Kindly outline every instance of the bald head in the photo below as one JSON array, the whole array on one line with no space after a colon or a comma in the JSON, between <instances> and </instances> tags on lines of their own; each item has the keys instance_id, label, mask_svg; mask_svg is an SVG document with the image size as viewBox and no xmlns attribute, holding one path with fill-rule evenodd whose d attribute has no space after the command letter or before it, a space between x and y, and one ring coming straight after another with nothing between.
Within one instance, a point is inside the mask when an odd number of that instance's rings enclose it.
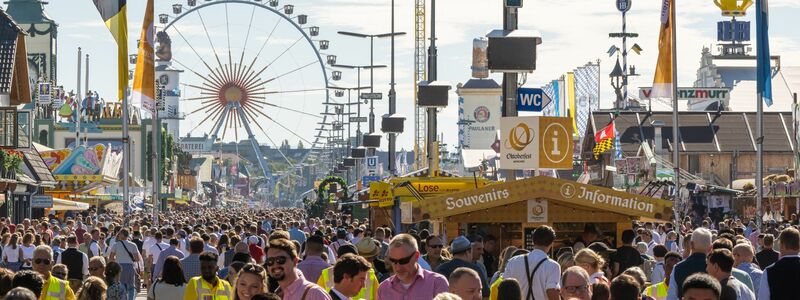
<instances>
[{"instance_id":1,"label":"bald head","mask_svg":"<svg viewBox=\"0 0 800 300\"><path fill-rule=\"evenodd\" d=\"M733 250L733 254L735 261L735 265L739 266L738 265L744 262L752 262L754 255L754 250L749 244L745 243L741 243L734 246Z\"/></svg>"}]
</instances>

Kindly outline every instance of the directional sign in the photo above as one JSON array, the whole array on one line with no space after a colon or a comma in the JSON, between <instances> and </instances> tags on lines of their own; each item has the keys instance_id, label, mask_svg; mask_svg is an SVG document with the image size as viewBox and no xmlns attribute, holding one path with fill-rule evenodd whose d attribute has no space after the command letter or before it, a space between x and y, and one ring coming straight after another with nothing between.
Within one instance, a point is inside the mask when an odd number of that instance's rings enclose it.
<instances>
[{"instance_id":1,"label":"directional sign","mask_svg":"<svg viewBox=\"0 0 800 300\"><path fill-rule=\"evenodd\" d=\"M361 123L366 122L368 121L367 117L350 117L349 120L349 122L354 123Z\"/></svg>"},{"instance_id":2,"label":"directional sign","mask_svg":"<svg viewBox=\"0 0 800 300\"><path fill-rule=\"evenodd\" d=\"M367 170L371 171L375 171L377 170L378 162L378 156L368 156L370 157L366 157L365 162L367 169Z\"/></svg>"},{"instance_id":3,"label":"directional sign","mask_svg":"<svg viewBox=\"0 0 800 300\"><path fill-rule=\"evenodd\" d=\"M380 176L362 176L362 185L365 186L369 186L371 182L378 182L381 180Z\"/></svg>"},{"instance_id":4,"label":"directional sign","mask_svg":"<svg viewBox=\"0 0 800 300\"><path fill-rule=\"evenodd\" d=\"M34 208L52 208L53 206L53 196L51 195L33 195L35 196L31 196L31 207Z\"/></svg>"},{"instance_id":5,"label":"directional sign","mask_svg":"<svg viewBox=\"0 0 800 300\"><path fill-rule=\"evenodd\" d=\"M542 89L538 88L519 88L517 94L518 94L517 101L517 111L527 111L538 112L542 111L543 107L547 105L551 102L551 99L546 95Z\"/></svg>"},{"instance_id":6,"label":"directional sign","mask_svg":"<svg viewBox=\"0 0 800 300\"><path fill-rule=\"evenodd\" d=\"M381 100L382 98L382 93L361 93L360 95L360 99L369 100Z\"/></svg>"}]
</instances>

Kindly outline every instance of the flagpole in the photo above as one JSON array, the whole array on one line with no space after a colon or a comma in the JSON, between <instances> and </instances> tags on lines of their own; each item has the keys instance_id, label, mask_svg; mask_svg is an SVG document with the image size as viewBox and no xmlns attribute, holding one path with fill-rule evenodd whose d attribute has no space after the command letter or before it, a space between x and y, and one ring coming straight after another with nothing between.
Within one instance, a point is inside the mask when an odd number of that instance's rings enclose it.
<instances>
[{"instance_id":1,"label":"flagpole","mask_svg":"<svg viewBox=\"0 0 800 300\"><path fill-rule=\"evenodd\" d=\"M671 0L671 18L670 22L671 32L671 51L672 73L672 97L673 109L672 124L673 158L675 193L673 204L680 203L677 209L673 207L676 219L681 215L679 210L683 210L683 205L681 196L680 171L680 150L679 131L678 100L677 61L677 38L676 34L677 30L676 21L676 4L677 0Z\"/></svg>"},{"instance_id":2,"label":"flagpole","mask_svg":"<svg viewBox=\"0 0 800 300\"><path fill-rule=\"evenodd\" d=\"M81 110L82 91L81 90L81 64L82 52L81 47L78 47L78 59L77 82L77 92L76 96L73 100L75 101L76 129L76 138L74 144L76 148L80 143L81 114L80 110Z\"/></svg>"}]
</instances>

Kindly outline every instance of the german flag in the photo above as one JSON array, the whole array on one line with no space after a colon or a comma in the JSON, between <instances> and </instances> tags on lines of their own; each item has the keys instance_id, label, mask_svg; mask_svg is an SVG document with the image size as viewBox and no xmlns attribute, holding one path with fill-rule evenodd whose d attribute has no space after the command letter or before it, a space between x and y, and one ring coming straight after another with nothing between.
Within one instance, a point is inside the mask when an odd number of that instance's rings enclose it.
<instances>
[{"instance_id":1,"label":"german flag","mask_svg":"<svg viewBox=\"0 0 800 300\"><path fill-rule=\"evenodd\" d=\"M116 41L118 46L118 87L119 99L125 98L125 92L128 85L128 56L127 43L128 39L127 26L127 17L126 0L92 0L100 14L107 27Z\"/></svg>"}]
</instances>

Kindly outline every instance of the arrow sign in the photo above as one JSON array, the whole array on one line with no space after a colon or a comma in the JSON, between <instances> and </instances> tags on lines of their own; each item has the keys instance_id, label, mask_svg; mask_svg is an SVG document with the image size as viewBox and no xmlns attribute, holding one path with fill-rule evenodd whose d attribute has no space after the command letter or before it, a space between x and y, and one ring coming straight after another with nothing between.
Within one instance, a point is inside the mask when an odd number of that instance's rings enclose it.
<instances>
[{"instance_id":1,"label":"arrow sign","mask_svg":"<svg viewBox=\"0 0 800 300\"><path fill-rule=\"evenodd\" d=\"M519 88L517 94L518 94L517 101L517 111L522 111L541 112L544 107L549 104L552 100L546 95L542 89L538 88Z\"/></svg>"},{"instance_id":2,"label":"arrow sign","mask_svg":"<svg viewBox=\"0 0 800 300\"><path fill-rule=\"evenodd\" d=\"M361 99L366 100L381 100L382 98L382 93L361 93L360 96Z\"/></svg>"}]
</instances>

